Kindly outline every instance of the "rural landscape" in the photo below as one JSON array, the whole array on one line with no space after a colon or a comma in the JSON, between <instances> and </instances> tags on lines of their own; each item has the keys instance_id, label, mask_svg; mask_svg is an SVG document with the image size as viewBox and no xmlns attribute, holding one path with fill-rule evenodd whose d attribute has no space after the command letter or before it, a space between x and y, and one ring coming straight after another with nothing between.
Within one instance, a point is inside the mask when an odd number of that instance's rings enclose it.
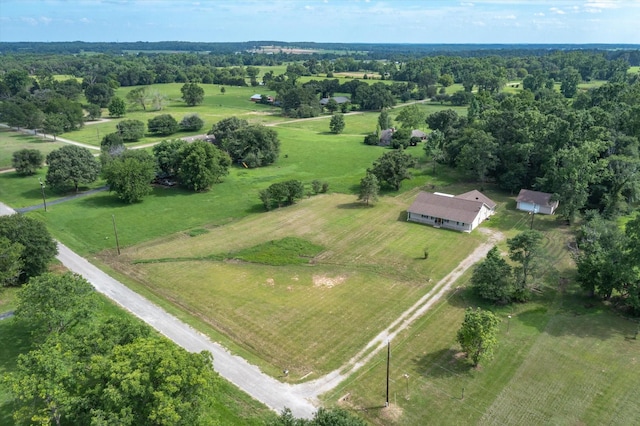
<instances>
[{"instance_id":1,"label":"rural landscape","mask_svg":"<svg viewBox=\"0 0 640 426\"><path fill-rule=\"evenodd\" d=\"M0 309L0 424L40 424L207 425L638 424L640 367L640 45L470 45L253 42L239 43L157 42L4 42L0 42Z\"/></svg>"}]
</instances>

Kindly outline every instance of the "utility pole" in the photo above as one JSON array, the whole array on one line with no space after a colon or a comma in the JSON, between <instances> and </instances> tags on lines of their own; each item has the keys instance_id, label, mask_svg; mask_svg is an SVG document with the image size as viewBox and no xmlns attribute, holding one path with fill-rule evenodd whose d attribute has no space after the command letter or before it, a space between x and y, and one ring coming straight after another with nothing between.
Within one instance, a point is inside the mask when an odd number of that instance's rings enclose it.
<instances>
[{"instance_id":1,"label":"utility pole","mask_svg":"<svg viewBox=\"0 0 640 426\"><path fill-rule=\"evenodd\" d=\"M112 214L112 218L114 230L116 242L117 248L117 254L120 255L120 250L118 236L115 219L115 216L113 215Z\"/></svg>"},{"instance_id":2,"label":"utility pole","mask_svg":"<svg viewBox=\"0 0 640 426\"><path fill-rule=\"evenodd\" d=\"M534 204L533 207L533 209L531 213L531 219L530 228L532 231L533 227L533 224L534 218L537 208L536 204Z\"/></svg>"},{"instance_id":3,"label":"utility pole","mask_svg":"<svg viewBox=\"0 0 640 426\"><path fill-rule=\"evenodd\" d=\"M44 208L45 212L47 212L47 208L45 194L44 190L45 186L45 185L40 178L38 178L41 188L42 195Z\"/></svg>"},{"instance_id":4,"label":"utility pole","mask_svg":"<svg viewBox=\"0 0 640 426\"><path fill-rule=\"evenodd\" d=\"M389 407L389 383L390 363L390 342L388 339L387 352L387 364L386 385L386 400L385 407Z\"/></svg>"}]
</instances>

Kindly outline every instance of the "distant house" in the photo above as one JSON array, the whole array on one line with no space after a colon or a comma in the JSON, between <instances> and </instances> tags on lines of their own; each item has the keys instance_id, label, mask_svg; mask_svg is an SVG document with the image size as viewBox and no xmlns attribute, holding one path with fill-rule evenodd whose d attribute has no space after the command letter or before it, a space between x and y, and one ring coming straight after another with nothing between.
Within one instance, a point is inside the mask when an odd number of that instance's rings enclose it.
<instances>
[{"instance_id":1,"label":"distant house","mask_svg":"<svg viewBox=\"0 0 640 426\"><path fill-rule=\"evenodd\" d=\"M466 232L470 232L485 220L495 213L496 203L477 190L473 190L456 196L448 194L420 192L413 203L407 210L407 220L427 224L439 228L446 228Z\"/></svg>"},{"instance_id":2,"label":"distant house","mask_svg":"<svg viewBox=\"0 0 640 426\"><path fill-rule=\"evenodd\" d=\"M263 97L263 95L261 94L254 94L254 95L250 97L250 101L255 102L261 102ZM273 103L274 102L274 98L271 96L266 96L266 98L269 103Z\"/></svg>"},{"instance_id":3,"label":"distant house","mask_svg":"<svg viewBox=\"0 0 640 426\"><path fill-rule=\"evenodd\" d=\"M390 128L381 131L379 141L379 146L389 146L391 142L394 131L395 133L395 128Z\"/></svg>"},{"instance_id":4,"label":"distant house","mask_svg":"<svg viewBox=\"0 0 640 426\"><path fill-rule=\"evenodd\" d=\"M552 215L558 207L559 201L551 201L552 195L553 194L536 191L523 189L522 188L516 200L518 210L536 213Z\"/></svg>"},{"instance_id":5,"label":"distant house","mask_svg":"<svg viewBox=\"0 0 640 426\"><path fill-rule=\"evenodd\" d=\"M351 102L349 98L341 96L335 96L337 97L327 98L322 98L320 101L321 106L326 106L328 103L330 99L332 99L338 104L350 103Z\"/></svg>"},{"instance_id":6,"label":"distant house","mask_svg":"<svg viewBox=\"0 0 640 426\"><path fill-rule=\"evenodd\" d=\"M424 140L427 138L427 134L425 132L416 129L411 132L411 138L419 138L420 140Z\"/></svg>"},{"instance_id":7,"label":"distant house","mask_svg":"<svg viewBox=\"0 0 640 426\"><path fill-rule=\"evenodd\" d=\"M389 146L391 142L393 134L395 133L395 128L390 128L381 131L380 136L379 142L379 146ZM425 132L415 129L417 130L412 130L410 138L411 138L410 145L412 146L416 146L416 138L423 140L427 139L427 135Z\"/></svg>"}]
</instances>

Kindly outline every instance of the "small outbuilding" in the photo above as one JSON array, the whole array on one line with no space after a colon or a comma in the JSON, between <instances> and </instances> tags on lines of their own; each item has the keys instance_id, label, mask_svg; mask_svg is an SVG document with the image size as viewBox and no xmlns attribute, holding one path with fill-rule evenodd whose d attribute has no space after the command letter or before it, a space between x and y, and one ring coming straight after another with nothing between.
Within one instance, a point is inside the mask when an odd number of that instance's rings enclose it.
<instances>
[{"instance_id":1,"label":"small outbuilding","mask_svg":"<svg viewBox=\"0 0 640 426\"><path fill-rule=\"evenodd\" d=\"M321 106L326 106L331 98L332 99L339 105L346 103L350 103L350 99L348 97L340 96L335 96L337 97L326 98L322 98L320 101Z\"/></svg>"},{"instance_id":2,"label":"small outbuilding","mask_svg":"<svg viewBox=\"0 0 640 426\"><path fill-rule=\"evenodd\" d=\"M496 203L477 190L473 190L456 196L448 194L420 192L413 203L407 210L407 220L432 225L437 228L446 228L466 232L470 232L485 220L495 213Z\"/></svg>"},{"instance_id":3,"label":"small outbuilding","mask_svg":"<svg viewBox=\"0 0 640 426\"><path fill-rule=\"evenodd\" d=\"M521 189L516 200L518 210L524 211L537 214L546 214L550 215L554 214L559 204L558 200L552 201L553 194L536 191L524 189Z\"/></svg>"}]
</instances>

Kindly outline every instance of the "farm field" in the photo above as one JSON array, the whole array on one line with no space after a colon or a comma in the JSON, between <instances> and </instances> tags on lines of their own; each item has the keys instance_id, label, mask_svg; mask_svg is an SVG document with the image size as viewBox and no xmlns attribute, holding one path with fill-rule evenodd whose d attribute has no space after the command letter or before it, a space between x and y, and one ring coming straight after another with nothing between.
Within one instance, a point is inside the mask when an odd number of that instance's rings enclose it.
<instances>
[{"instance_id":1,"label":"farm field","mask_svg":"<svg viewBox=\"0 0 640 426\"><path fill-rule=\"evenodd\" d=\"M193 237L183 234L128 248L119 258L109 253L99 258L111 267L143 284L152 292L182 308L232 339L245 351L266 362L265 371L275 375L284 367L291 371L292 381L312 371L316 377L338 367L409 306L452 269L482 241L483 234L440 233L435 229L406 222L402 213L416 192L411 191L399 197L387 197L372 209L355 203L353 196L337 194L317 196L291 207L247 218L221 227L205 228L209 232ZM232 261L208 260L207 256L233 252L285 237L296 237L323 247L323 251L306 265L274 266ZM435 253L426 261L421 257L425 244Z\"/></svg>"}]
</instances>

